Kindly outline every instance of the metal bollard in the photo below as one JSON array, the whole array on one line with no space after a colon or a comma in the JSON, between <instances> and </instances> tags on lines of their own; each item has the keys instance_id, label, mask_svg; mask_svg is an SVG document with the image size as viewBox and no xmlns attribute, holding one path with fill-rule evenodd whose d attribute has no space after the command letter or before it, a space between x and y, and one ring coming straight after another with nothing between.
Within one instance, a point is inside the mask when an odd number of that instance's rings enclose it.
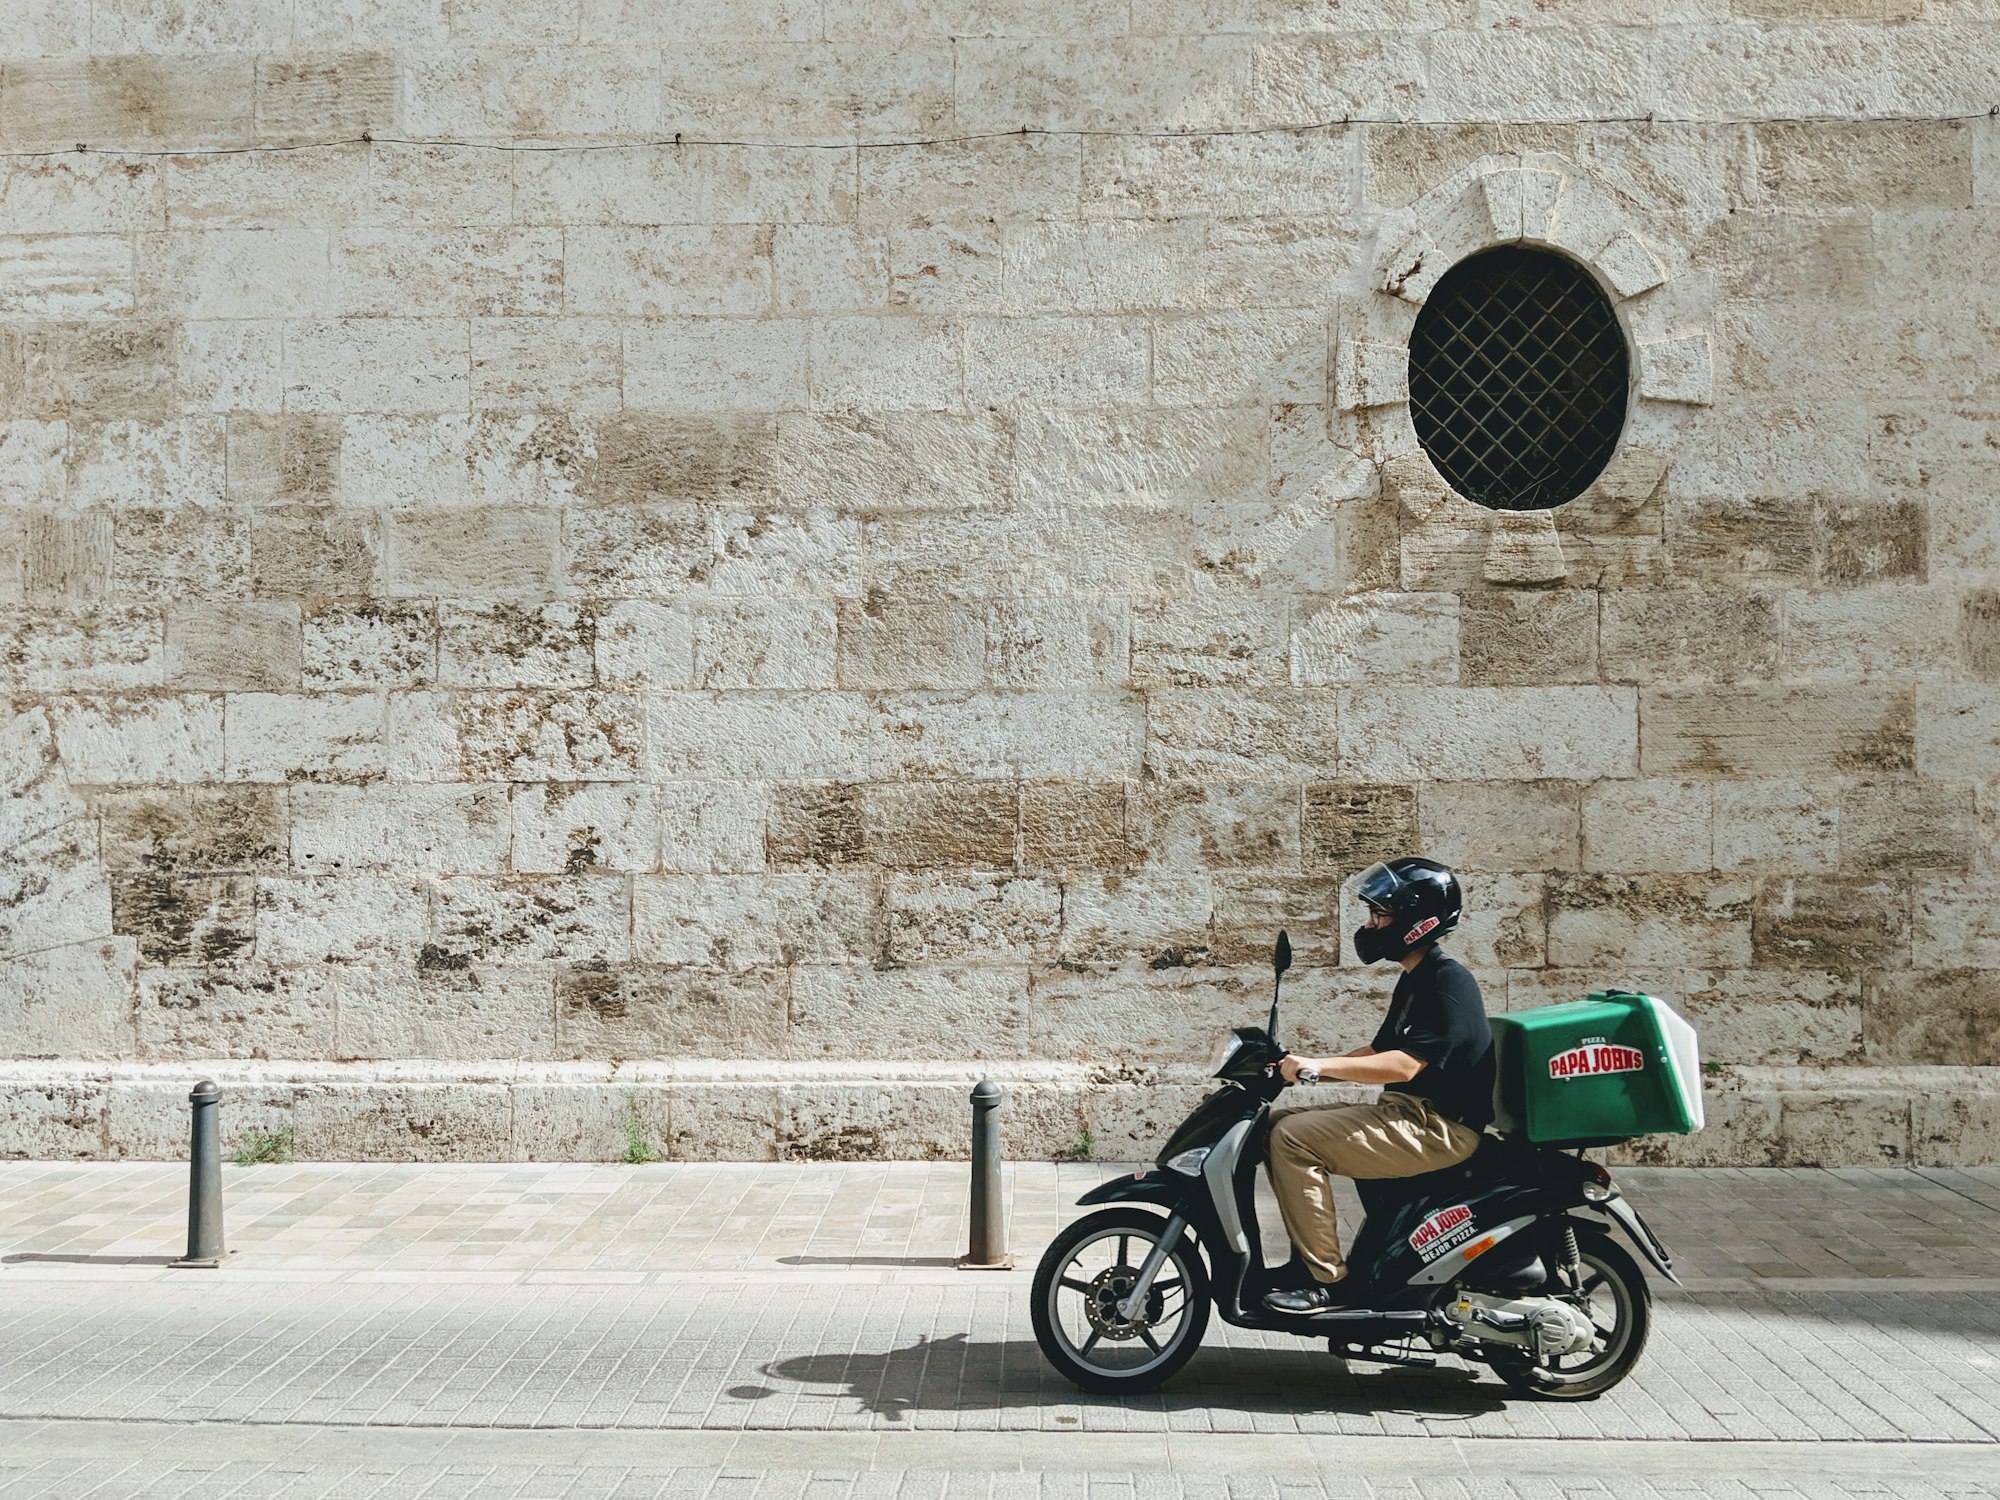
<instances>
[{"instance_id":1,"label":"metal bollard","mask_svg":"<svg viewBox=\"0 0 2000 1500\"><path fill-rule=\"evenodd\" d=\"M1007 1250L997 1114L1003 1100L1003 1090L990 1080L981 1080L972 1091L972 1153L971 1157L970 1244L968 1253L958 1261L958 1268L969 1270L1004 1270L1013 1268L1013 1259Z\"/></svg>"},{"instance_id":2,"label":"metal bollard","mask_svg":"<svg viewBox=\"0 0 2000 1500\"><path fill-rule=\"evenodd\" d=\"M169 1264L191 1268L216 1268L224 1255L223 1216L220 1174L219 1087L211 1080L199 1082L189 1096L192 1109L188 1246L184 1257Z\"/></svg>"}]
</instances>

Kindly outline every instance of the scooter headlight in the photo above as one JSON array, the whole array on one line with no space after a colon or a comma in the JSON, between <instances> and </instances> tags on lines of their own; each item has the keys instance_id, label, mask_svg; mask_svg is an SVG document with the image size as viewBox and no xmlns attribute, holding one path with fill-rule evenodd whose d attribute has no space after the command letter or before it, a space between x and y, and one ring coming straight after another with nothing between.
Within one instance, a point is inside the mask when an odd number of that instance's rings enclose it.
<instances>
[{"instance_id":1,"label":"scooter headlight","mask_svg":"<svg viewBox=\"0 0 2000 1500\"><path fill-rule=\"evenodd\" d=\"M1219 1073L1242 1044L1241 1039L1233 1030L1224 1034L1216 1043L1209 1059L1209 1070L1211 1074Z\"/></svg>"},{"instance_id":2,"label":"scooter headlight","mask_svg":"<svg viewBox=\"0 0 2000 1500\"><path fill-rule=\"evenodd\" d=\"M1207 1146L1188 1150L1178 1154L1164 1163L1168 1169L1191 1177L1199 1176L1206 1158L1211 1148Z\"/></svg>"}]
</instances>

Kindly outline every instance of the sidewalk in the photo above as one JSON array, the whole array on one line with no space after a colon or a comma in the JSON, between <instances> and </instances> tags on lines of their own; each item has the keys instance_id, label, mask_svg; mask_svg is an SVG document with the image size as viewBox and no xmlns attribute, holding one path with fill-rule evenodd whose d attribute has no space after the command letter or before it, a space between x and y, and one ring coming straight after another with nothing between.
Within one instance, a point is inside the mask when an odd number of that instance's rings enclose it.
<instances>
[{"instance_id":1,"label":"sidewalk","mask_svg":"<svg viewBox=\"0 0 2000 1500\"><path fill-rule=\"evenodd\" d=\"M1691 1171L1624 1169L1619 1178L1674 1249L1687 1286L1658 1285L1653 1341L1635 1377L1596 1403L1527 1402L1450 1358L1429 1372L1334 1362L1321 1348L1212 1325L1203 1354L1163 1392L1140 1400L1084 1399L1043 1364L1027 1326L1027 1283L1037 1253L1079 1194L1117 1168L1097 1163L1008 1169L1014 1273L962 1273L950 1266L965 1244L964 1164L553 1166L280 1166L224 1169L231 1264L217 1272L169 1270L185 1226L186 1168L167 1164L0 1165L0 1500L30 1495L488 1493L505 1469L509 1494L788 1495L1404 1494L1564 1494L1604 1463L1655 1465L1635 1494L1684 1474L1704 1492L1988 1494L2000 1472L2000 1170ZM353 1468L387 1428L459 1436L403 1448L377 1483ZM884 1464L946 1476L930 1489L884 1488L864 1470ZM1232 1432L1276 1444L1314 1443L1309 1470L1238 1442ZM184 1467L234 1454L236 1489ZM603 1428L585 1463L560 1429ZM1224 1469L1250 1489L1202 1487Z\"/></svg>"}]
</instances>

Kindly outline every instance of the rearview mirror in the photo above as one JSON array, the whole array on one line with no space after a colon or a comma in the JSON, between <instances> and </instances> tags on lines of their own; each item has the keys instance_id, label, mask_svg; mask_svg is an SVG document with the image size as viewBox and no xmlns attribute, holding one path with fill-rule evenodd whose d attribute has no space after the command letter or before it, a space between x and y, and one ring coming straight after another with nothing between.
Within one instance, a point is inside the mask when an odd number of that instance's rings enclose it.
<instances>
[{"instance_id":1,"label":"rearview mirror","mask_svg":"<svg viewBox=\"0 0 2000 1500\"><path fill-rule=\"evenodd\" d=\"M1287 932L1281 930L1274 946L1272 961L1275 975L1281 975L1288 970L1292 961L1292 951Z\"/></svg>"}]
</instances>

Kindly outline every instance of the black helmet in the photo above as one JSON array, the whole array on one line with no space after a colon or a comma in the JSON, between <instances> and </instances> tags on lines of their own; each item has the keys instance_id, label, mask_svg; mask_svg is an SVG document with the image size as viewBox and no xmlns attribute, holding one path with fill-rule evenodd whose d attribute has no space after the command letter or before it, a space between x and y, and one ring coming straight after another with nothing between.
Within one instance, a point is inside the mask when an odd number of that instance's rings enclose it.
<instances>
[{"instance_id":1,"label":"black helmet","mask_svg":"<svg viewBox=\"0 0 2000 1500\"><path fill-rule=\"evenodd\" d=\"M1451 870L1438 862L1420 857L1408 857L1370 866L1358 877L1357 894L1366 904L1387 911L1394 920L1388 928L1361 927L1354 936L1357 955L1366 963L1402 958L1415 948L1433 943L1455 930L1462 913L1462 888Z\"/></svg>"}]
</instances>

